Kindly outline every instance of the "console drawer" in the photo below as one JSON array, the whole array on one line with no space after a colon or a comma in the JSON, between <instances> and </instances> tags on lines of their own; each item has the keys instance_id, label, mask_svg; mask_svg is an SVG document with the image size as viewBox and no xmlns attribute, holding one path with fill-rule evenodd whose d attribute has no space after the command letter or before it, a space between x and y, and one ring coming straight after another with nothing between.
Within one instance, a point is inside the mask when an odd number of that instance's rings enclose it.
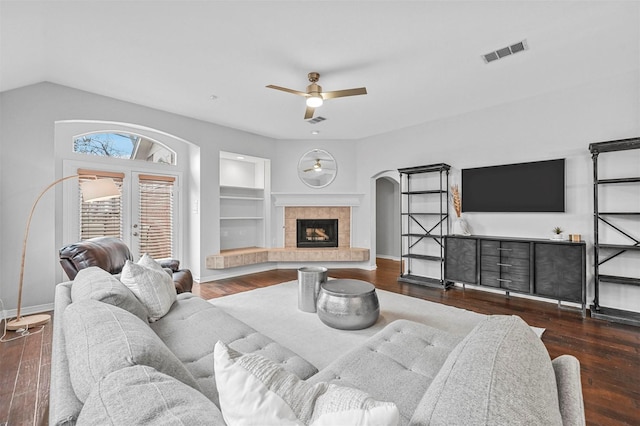
<instances>
[{"instance_id":1,"label":"console drawer","mask_svg":"<svg viewBox=\"0 0 640 426\"><path fill-rule=\"evenodd\" d=\"M530 279L528 274L525 275L512 273L484 272L481 275L481 285L483 285L522 292L530 292Z\"/></svg>"},{"instance_id":2,"label":"console drawer","mask_svg":"<svg viewBox=\"0 0 640 426\"><path fill-rule=\"evenodd\" d=\"M501 258L497 256L481 256L481 272L488 272L513 273L517 274L529 276L529 259L507 258Z\"/></svg>"},{"instance_id":3,"label":"console drawer","mask_svg":"<svg viewBox=\"0 0 640 426\"><path fill-rule=\"evenodd\" d=\"M529 243L500 241L490 240L481 241L481 256L498 256L503 259L510 258L529 259L530 255Z\"/></svg>"}]
</instances>

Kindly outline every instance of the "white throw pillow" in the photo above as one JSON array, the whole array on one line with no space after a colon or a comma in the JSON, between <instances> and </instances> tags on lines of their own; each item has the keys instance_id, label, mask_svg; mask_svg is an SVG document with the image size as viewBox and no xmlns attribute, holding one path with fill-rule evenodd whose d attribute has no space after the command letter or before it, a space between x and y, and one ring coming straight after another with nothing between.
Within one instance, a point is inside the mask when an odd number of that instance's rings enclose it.
<instances>
[{"instance_id":1,"label":"white throw pillow","mask_svg":"<svg viewBox=\"0 0 640 426\"><path fill-rule=\"evenodd\" d=\"M169 310L176 299L177 293L171 276L164 271L160 265L149 256L146 253L137 264L130 261L125 262L120 279L123 284L127 286L145 306L149 313L149 321L153 322L164 316Z\"/></svg>"},{"instance_id":2,"label":"white throw pillow","mask_svg":"<svg viewBox=\"0 0 640 426\"><path fill-rule=\"evenodd\" d=\"M394 403L376 401L360 390L323 383L311 385L301 380L294 374L287 372L279 365L257 354L241 354L230 349L220 341L215 344L214 355L215 380L218 390L221 410L226 423L230 426L241 425L309 425L318 426L342 424L355 425L397 425L399 420L399 412Z\"/></svg>"},{"instance_id":3,"label":"white throw pillow","mask_svg":"<svg viewBox=\"0 0 640 426\"><path fill-rule=\"evenodd\" d=\"M145 267L159 271L166 272L162 266L156 261L147 253L144 253L142 257L138 260L137 264Z\"/></svg>"}]
</instances>

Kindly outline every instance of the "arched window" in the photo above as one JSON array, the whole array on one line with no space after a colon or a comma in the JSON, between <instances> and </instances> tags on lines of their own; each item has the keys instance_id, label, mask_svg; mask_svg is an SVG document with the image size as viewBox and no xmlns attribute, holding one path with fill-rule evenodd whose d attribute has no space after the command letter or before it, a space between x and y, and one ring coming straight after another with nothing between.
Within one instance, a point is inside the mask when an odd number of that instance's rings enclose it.
<instances>
[{"instance_id":1,"label":"arched window","mask_svg":"<svg viewBox=\"0 0 640 426\"><path fill-rule=\"evenodd\" d=\"M102 133L91 133L82 135L74 138L73 151L77 153L122 159L140 160L149 162L176 165L176 153L163 144L135 134L116 132L104 132Z\"/></svg>"}]
</instances>

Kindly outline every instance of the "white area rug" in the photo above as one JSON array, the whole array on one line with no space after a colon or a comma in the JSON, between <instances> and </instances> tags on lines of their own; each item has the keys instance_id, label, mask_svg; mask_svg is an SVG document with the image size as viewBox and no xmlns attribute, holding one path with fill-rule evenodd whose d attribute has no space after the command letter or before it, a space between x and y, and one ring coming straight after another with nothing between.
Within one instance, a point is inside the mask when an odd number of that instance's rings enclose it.
<instances>
[{"instance_id":1,"label":"white area rug","mask_svg":"<svg viewBox=\"0 0 640 426\"><path fill-rule=\"evenodd\" d=\"M378 289L376 290L380 305L380 317L372 327L362 330L349 331L333 329L322 323L316 314L303 312L297 309L297 280L210 300L209 302L247 324L259 332L269 337L300 355L321 370L334 359L360 344L391 322L398 319L406 319L441 329L463 336L469 333L473 328L485 315L441 304ZM545 329L532 327L539 337Z\"/></svg>"}]
</instances>

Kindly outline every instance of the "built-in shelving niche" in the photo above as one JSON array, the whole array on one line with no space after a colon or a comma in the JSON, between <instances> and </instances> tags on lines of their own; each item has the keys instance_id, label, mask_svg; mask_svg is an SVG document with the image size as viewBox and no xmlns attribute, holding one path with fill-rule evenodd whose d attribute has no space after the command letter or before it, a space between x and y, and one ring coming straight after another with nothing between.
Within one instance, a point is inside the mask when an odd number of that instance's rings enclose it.
<instances>
[{"instance_id":1,"label":"built-in shelving niche","mask_svg":"<svg viewBox=\"0 0 640 426\"><path fill-rule=\"evenodd\" d=\"M224 250L253 247L265 247L268 240L269 219L270 169L270 160L236 153L220 152L220 249Z\"/></svg>"}]
</instances>

